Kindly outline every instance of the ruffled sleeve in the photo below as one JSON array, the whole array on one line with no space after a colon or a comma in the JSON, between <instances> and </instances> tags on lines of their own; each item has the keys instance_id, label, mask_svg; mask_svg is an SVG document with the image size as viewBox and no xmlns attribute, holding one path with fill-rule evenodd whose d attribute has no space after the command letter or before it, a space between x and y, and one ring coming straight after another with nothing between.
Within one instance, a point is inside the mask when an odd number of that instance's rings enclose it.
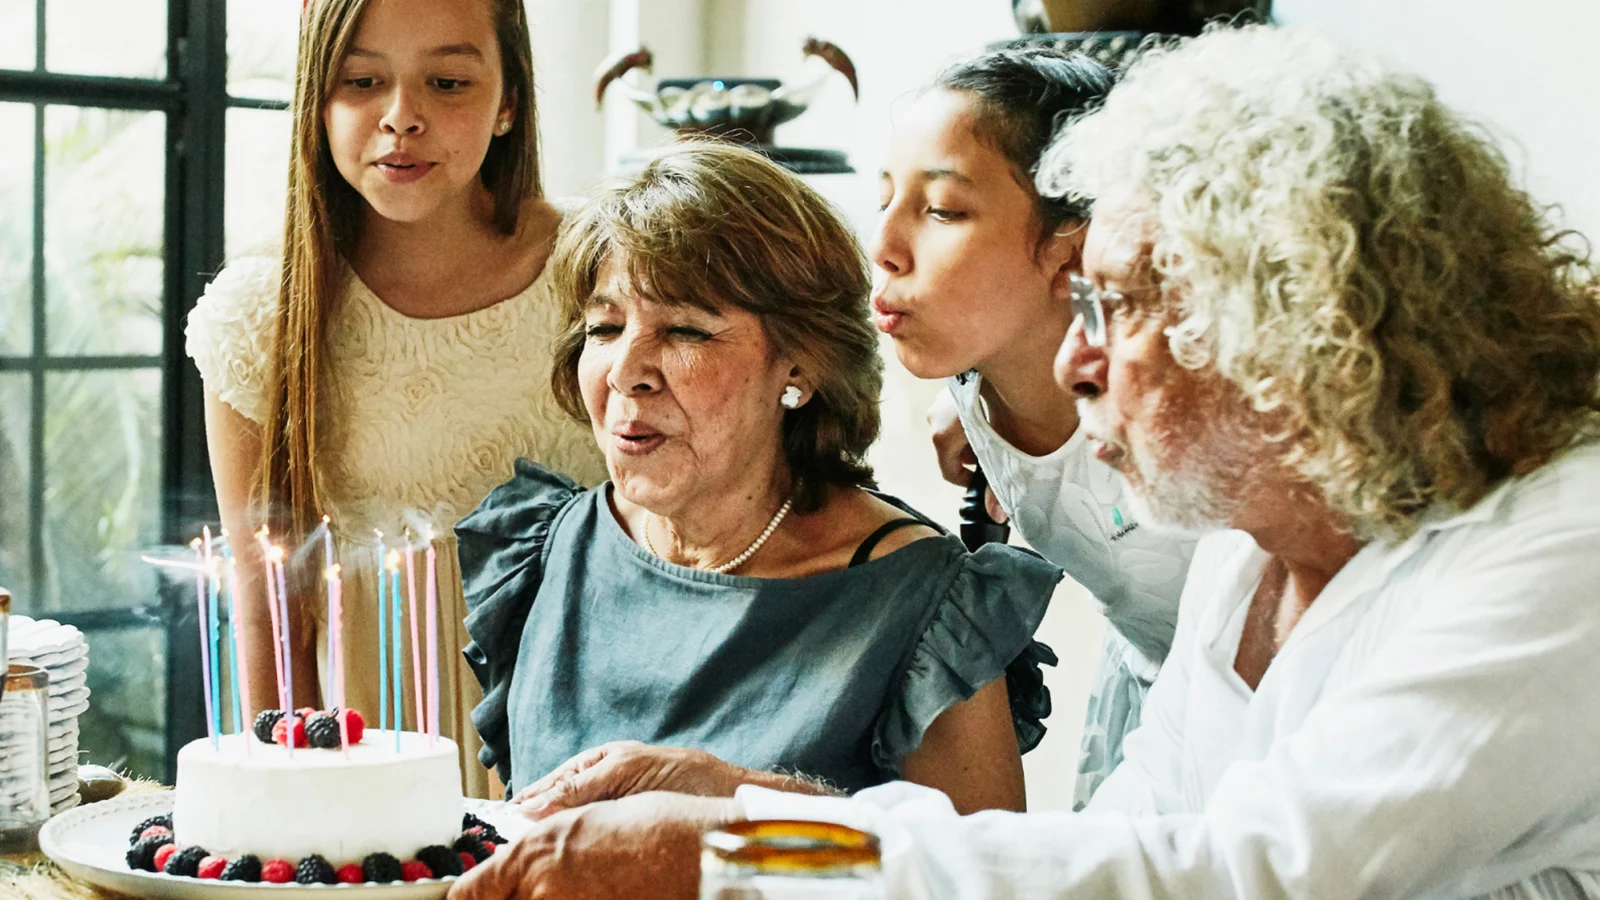
<instances>
[{"instance_id":1,"label":"ruffled sleeve","mask_svg":"<svg viewBox=\"0 0 1600 900\"><path fill-rule=\"evenodd\" d=\"M875 728L872 750L874 763L891 777L899 777L902 759L920 746L926 730L941 713L998 678L1006 676L1013 719L1022 753L1034 749L1045 732L1042 719L1049 714L1051 700L1039 666L1056 664L1056 656L1047 646L1032 639L1063 571L1034 554L1008 546L987 544L963 560L945 596L936 606Z\"/></svg>"},{"instance_id":2,"label":"ruffled sleeve","mask_svg":"<svg viewBox=\"0 0 1600 900\"><path fill-rule=\"evenodd\" d=\"M281 258L275 255L251 255L237 259L222 270L207 288L188 317L186 328L186 352L195 362L207 389L248 419L259 424L265 421L281 271Z\"/></svg>"},{"instance_id":3,"label":"ruffled sleeve","mask_svg":"<svg viewBox=\"0 0 1600 900\"><path fill-rule=\"evenodd\" d=\"M484 699L472 711L471 718L484 743L478 758L487 767L496 768L505 784L510 782L508 699L524 627L543 578L545 545L561 511L583 491L575 482L525 459L518 459L513 479L491 492L478 508L455 526L467 615L464 624L471 640L463 652L483 689Z\"/></svg>"}]
</instances>

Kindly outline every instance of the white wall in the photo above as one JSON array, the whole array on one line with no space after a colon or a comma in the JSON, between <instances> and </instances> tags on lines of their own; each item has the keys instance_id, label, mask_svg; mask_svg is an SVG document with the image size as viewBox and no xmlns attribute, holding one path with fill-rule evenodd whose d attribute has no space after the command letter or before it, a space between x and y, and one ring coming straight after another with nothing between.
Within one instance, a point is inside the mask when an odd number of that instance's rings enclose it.
<instances>
[{"instance_id":1,"label":"white wall","mask_svg":"<svg viewBox=\"0 0 1600 900\"><path fill-rule=\"evenodd\" d=\"M1567 225L1600 239L1600 66L1593 43L1600 30L1600 4L1592 0L1445 0L1275 0L1275 16L1284 24L1314 24L1356 45L1370 49L1434 82L1443 100L1499 132L1508 155L1525 175L1527 186L1539 201L1562 205Z\"/></svg>"}]
</instances>

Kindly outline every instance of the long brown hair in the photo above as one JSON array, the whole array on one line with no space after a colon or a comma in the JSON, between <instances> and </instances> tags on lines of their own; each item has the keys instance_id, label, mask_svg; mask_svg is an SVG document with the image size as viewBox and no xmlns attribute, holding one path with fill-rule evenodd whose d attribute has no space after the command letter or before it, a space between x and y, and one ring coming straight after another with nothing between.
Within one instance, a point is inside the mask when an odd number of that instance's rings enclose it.
<instances>
[{"instance_id":1,"label":"long brown hair","mask_svg":"<svg viewBox=\"0 0 1600 900\"><path fill-rule=\"evenodd\" d=\"M314 465L318 448L317 396L327 310L345 284L344 263L358 240L364 200L337 170L329 148L322 111L369 0L312 0L304 11L300 28L282 266L268 414L263 427L262 455L256 481L255 504L274 532L287 535L292 543L302 540L325 510L323 490ZM514 235L525 203L542 196L530 32L521 0L484 0L491 4L502 67L503 94L513 113L511 130L490 142L479 176L494 198L493 223L503 234Z\"/></svg>"}]
</instances>

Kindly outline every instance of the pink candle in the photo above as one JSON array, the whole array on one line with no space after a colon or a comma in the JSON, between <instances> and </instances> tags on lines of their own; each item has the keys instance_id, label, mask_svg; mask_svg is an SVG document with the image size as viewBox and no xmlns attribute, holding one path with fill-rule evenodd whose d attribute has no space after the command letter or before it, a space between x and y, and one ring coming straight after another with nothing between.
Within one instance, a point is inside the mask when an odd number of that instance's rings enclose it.
<instances>
[{"instance_id":1,"label":"pink candle","mask_svg":"<svg viewBox=\"0 0 1600 900\"><path fill-rule=\"evenodd\" d=\"M407 580L407 593L410 622L410 633L413 668L413 683L416 713L415 723L418 730L427 731L427 725L422 680L423 676L417 612L416 584L414 560L414 550L408 537L405 554L405 564Z\"/></svg>"},{"instance_id":2,"label":"pink candle","mask_svg":"<svg viewBox=\"0 0 1600 900\"><path fill-rule=\"evenodd\" d=\"M345 695L342 629L342 584L339 565L330 566L328 578L329 626L332 649L330 661L333 677L334 705L338 708L342 753L349 758L349 741L348 720L345 710Z\"/></svg>"},{"instance_id":3,"label":"pink candle","mask_svg":"<svg viewBox=\"0 0 1600 900\"><path fill-rule=\"evenodd\" d=\"M210 634L206 608L208 574L204 565L205 556L200 546L200 540L196 539L192 546L202 559L202 565L196 576L198 622L201 634L201 652L202 676L206 716L207 732L215 751L217 747L218 737L213 720L214 706L212 694L211 671L209 650Z\"/></svg>"},{"instance_id":4,"label":"pink candle","mask_svg":"<svg viewBox=\"0 0 1600 900\"><path fill-rule=\"evenodd\" d=\"M285 698L285 717L286 747L291 761L294 755L294 726L296 722L294 703L292 677L292 656L290 642L290 623L284 559L284 552L281 547L274 546L274 552L282 628L283 660L283 691Z\"/></svg>"},{"instance_id":5,"label":"pink candle","mask_svg":"<svg viewBox=\"0 0 1600 900\"><path fill-rule=\"evenodd\" d=\"M426 625L428 648L428 707L429 719L428 732L431 746L439 734L440 727L438 655L436 554L430 534L425 556Z\"/></svg>"},{"instance_id":6,"label":"pink candle","mask_svg":"<svg viewBox=\"0 0 1600 900\"><path fill-rule=\"evenodd\" d=\"M265 525L258 534L265 566L267 603L269 610L271 625L278 703L280 709L287 705L285 691L284 668L278 611L278 598L276 588L276 570L273 560L273 554L277 549L270 546L267 540L267 531Z\"/></svg>"}]
</instances>

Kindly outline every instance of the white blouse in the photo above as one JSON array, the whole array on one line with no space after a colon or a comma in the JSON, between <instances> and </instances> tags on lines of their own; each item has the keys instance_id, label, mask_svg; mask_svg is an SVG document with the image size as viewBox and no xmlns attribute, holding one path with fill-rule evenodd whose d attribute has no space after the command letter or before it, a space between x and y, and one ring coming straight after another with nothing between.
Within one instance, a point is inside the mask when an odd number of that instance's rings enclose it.
<instances>
[{"instance_id":1,"label":"white blouse","mask_svg":"<svg viewBox=\"0 0 1600 900\"><path fill-rule=\"evenodd\" d=\"M1083 813L984 813L962 819L938 792L898 783L863 792L852 800L822 800L741 787L739 795L749 816L827 818L877 830L885 841L886 868L895 898L1102 897L1517 898L1600 897L1600 443L1587 443L1497 490L1463 514L1435 516L1401 545L1370 544L1346 565L1307 611L1253 693L1232 671L1243 620L1267 557L1246 534L1226 531L1201 540L1184 594L1174 650L1150 694L1143 724L1125 743L1126 758Z\"/></svg>"}]
</instances>

